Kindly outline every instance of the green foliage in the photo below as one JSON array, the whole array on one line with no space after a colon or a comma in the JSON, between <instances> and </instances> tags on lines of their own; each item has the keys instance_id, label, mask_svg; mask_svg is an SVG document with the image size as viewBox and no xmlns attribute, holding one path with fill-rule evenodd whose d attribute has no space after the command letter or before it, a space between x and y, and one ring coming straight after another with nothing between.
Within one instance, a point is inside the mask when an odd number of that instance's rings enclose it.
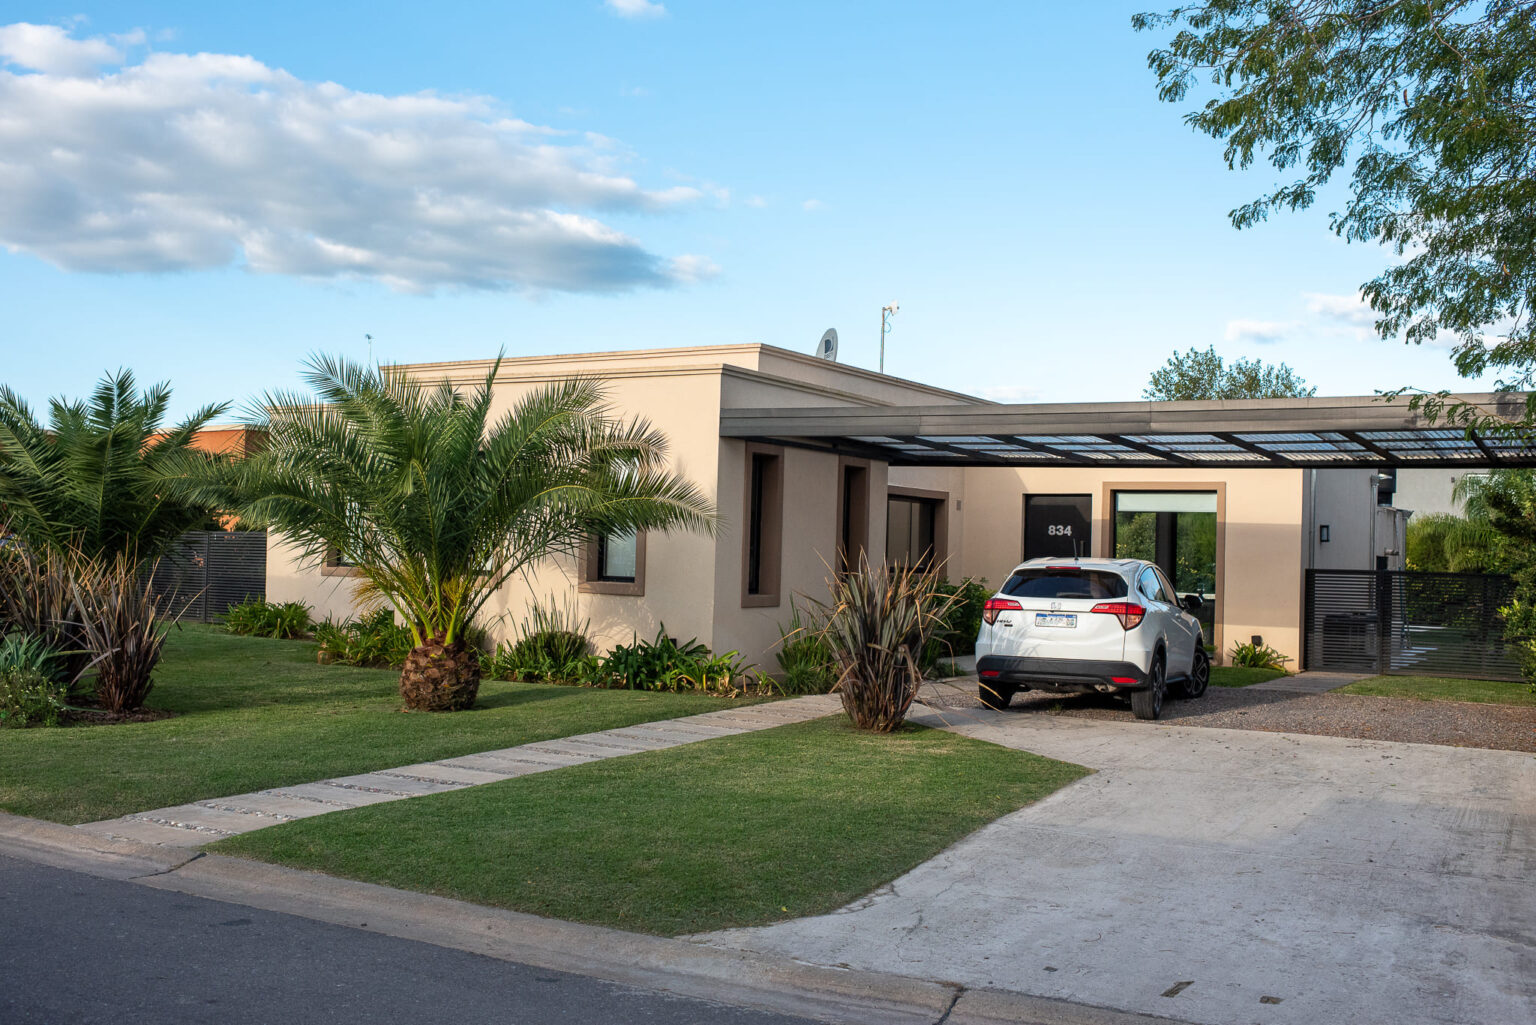
<instances>
[{"instance_id":1,"label":"green foliage","mask_svg":"<svg viewBox=\"0 0 1536 1025\"><path fill-rule=\"evenodd\" d=\"M359 618L338 623L330 619L314 625L313 633L320 646L320 661L369 668L400 668L415 645L411 631L395 622L393 612L388 609L380 609Z\"/></svg>"},{"instance_id":2,"label":"green foliage","mask_svg":"<svg viewBox=\"0 0 1536 1025\"><path fill-rule=\"evenodd\" d=\"M171 392L163 382L139 393L131 371L121 370L102 379L88 401L51 400L47 427L38 422L27 404L8 387L0 387L0 522L32 549L82 553L88 557L129 553L149 558L166 550L177 537L208 519L213 507L205 502L182 495L177 482L213 458L191 448L194 435L227 408L227 404L207 405L173 427L162 427Z\"/></svg>"},{"instance_id":3,"label":"green foliage","mask_svg":"<svg viewBox=\"0 0 1536 1025\"><path fill-rule=\"evenodd\" d=\"M975 642L980 630L985 603L993 594L985 579L967 577L955 585L941 580L935 587L936 593L953 599L944 618L942 632L925 653L925 667L940 657L971 654L975 649Z\"/></svg>"},{"instance_id":4,"label":"green foliage","mask_svg":"<svg viewBox=\"0 0 1536 1025\"><path fill-rule=\"evenodd\" d=\"M922 658L931 641L946 629L946 620L959 596L940 591L941 582L926 572L910 566L890 567L874 566L862 555L858 569L834 578L830 603L812 602L823 625L821 632L831 646L838 665L838 687L845 712L856 727L888 734L901 726L922 681Z\"/></svg>"},{"instance_id":5,"label":"green foliage","mask_svg":"<svg viewBox=\"0 0 1536 1025\"><path fill-rule=\"evenodd\" d=\"M788 624L780 627L780 640L775 654L781 673L774 682L779 692L788 695L822 694L830 692L836 683L838 674L835 656L817 621L791 599L791 617Z\"/></svg>"},{"instance_id":6,"label":"green foliage","mask_svg":"<svg viewBox=\"0 0 1536 1025\"><path fill-rule=\"evenodd\" d=\"M715 517L699 489L669 469L664 438L641 420L617 421L609 415L598 383L571 379L531 390L499 418L492 419L497 362L478 386L430 385L402 374L316 356L305 375L315 394L270 394L263 403L267 448L247 460L212 467L194 490L207 501L238 511L243 521L280 531L313 562L338 554L362 574L357 598L366 606L397 608L416 645L463 640L483 604L512 576L551 554L577 551L594 532L713 527Z\"/></svg>"},{"instance_id":7,"label":"green foliage","mask_svg":"<svg viewBox=\"0 0 1536 1025\"><path fill-rule=\"evenodd\" d=\"M629 645L616 645L606 656L584 660L582 682L603 688L678 692L691 691L729 696L752 692L760 688L757 676L735 651L714 655L705 644L693 639L679 643L667 635L664 624L653 641L636 640Z\"/></svg>"},{"instance_id":8,"label":"green foliage","mask_svg":"<svg viewBox=\"0 0 1536 1025\"><path fill-rule=\"evenodd\" d=\"M1427 514L1412 516L1407 525L1406 567L1410 570L1426 572L1461 572L1498 573L1506 571L1504 545L1500 536L1486 521L1475 521L1451 514Z\"/></svg>"},{"instance_id":9,"label":"green foliage","mask_svg":"<svg viewBox=\"0 0 1536 1025\"><path fill-rule=\"evenodd\" d=\"M67 687L44 671L34 668L0 663L0 727L58 726L68 708Z\"/></svg>"},{"instance_id":10,"label":"green foliage","mask_svg":"<svg viewBox=\"0 0 1536 1025\"><path fill-rule=\"evenodd\" d=\"M1203 352L1192 347L1185 354L1175 352L1163 367L1153 373L1142 397L1156 401L1308 397L1316 394L1316 387L1311 387L1286 364L1268 365L1259 360L1237 359L1228 365L1212 346Z\"/></svg>"},{"instance_id":11,"label":"green foliage","mask_svg":"<svg viewBox=\"0 0 1536 1025\"><path fill-rule=\"evenodd\" d=\"M547 605L534 602L526 620L519 624L517 639L510 644L500 643L493 652L481 658L482 671L490 678L531 682L574 682L583 679L586 659L593 648L588 636L589 622L578 619L575 609L552 601Z\"/></svg>"},{"instance_id":12,"label":"green foliage","mask_svg":"<svg viewBox=\"0 0 1536 1025\"><path fill-rule=\"evenodd\" d=\"M1284 670L1289 658L1268 645L1257 645L1251 642L1235 645L1229 656L1229 662L1232 667Z\"/></svg>"},{"instance_id":13,"label":"green foliage","mask_svg":"<svg viewBox=\"0 0 1536 1025\"><path fill-rule=\"evenodd\" d=\"M13 670L41 674L52 680L62 680L64 676L64 655L49 645L46 638L38 635L15 632L0 638L0 672Z\"/></svg>"},{"instance_id":14,"label":"green foliage","mask_svg":"<svg viewBox=\"0 0 1536 1025\"><path fill-rule=\"evenodd\" d=\"M1530 384L1536 361L1536 330L1530 317L1536 285L1536 205L1531 201L1536 150L1536 40L1531 4L1512 0L1320 0L1304 4L1249 0L1208 0L1132 19L1136 29L1177 30L1170 42L1148 55L1163 100L1181 103L1197 83L1212 83L1217 94L1186 118L1194 128L1224 142L1227 165L1246 169L1260 156L1293 179L1229 214L1237 228L1256 224L1275 210L1306 209L1336 173L1348 170L1350 195L1341 210L1331 215L1331 228L1345 239L1387 246L1398 259L1361 290L1378 315L1377 332L1419 344L1447 331L1458 339L1453 358L1463 376L1509 370L1508 384ZM1482 411L1461 407L1471 419L1488 419ZM1526 403L1525 423L1532 421L1533 399Z\"/></svg>"},{"instance_id":15,"label":"green foliage","mask_svg":"<svg viewBox=\"0 0 1536 1025\"><path fill-rule=\"evenodd\" d=\"M227 631L238 635L290 639L301 637L308 633L312 624L311 608L302 602L273 603L261 600L250 600L231 607L218 619Z\"/></svg>"},{"instance_id":16,"label":"green foliage","mask_svg":"<svg viewBox=\"0 0 1536 1025\"><path fill-rule=\"evenodd\" d=\"M0 548L0 632L34 638L42 645L59 654L58 676L75 686L88 666L89 657L80 629L80 613L75 603L73 583L81 560L71 552L46 549L33 551L18 544Z\"/></svg>"}]
</instances>

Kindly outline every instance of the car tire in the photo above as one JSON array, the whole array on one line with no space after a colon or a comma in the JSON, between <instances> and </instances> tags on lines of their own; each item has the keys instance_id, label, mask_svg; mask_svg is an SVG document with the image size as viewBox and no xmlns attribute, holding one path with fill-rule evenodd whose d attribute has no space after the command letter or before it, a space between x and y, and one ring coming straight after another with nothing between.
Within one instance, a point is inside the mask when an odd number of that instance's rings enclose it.
<instances>
[{"instance_id":1,"label":"car tire","mask_svg":"<svg viewBox=\"0 0 1536 1025\"><path fill-rule=\"evenodd\" d=\"M1134 717L1143 720L1157 720L1161 713L1167 690L1165 660L1160 652L1154 659L1149 676L1149 687L1131 692L1131 704Z\"/></svg>"},{"instance_id":2,"label":"car tire","mask_svg":"<svg viewBox=\"0 0 1536 1025\"><path fill-rule=\"evenodd\" d=\"M979 697L981 702L985 707L996 710L1007 709L1015 692L1015 688L1001 683L992 684L982 683L979 686Z\"/></svg>"},{"instance_id":3,"label":"car tire","mask_svg":"<svg viewBox=\"0 0 1536 1025\"><path fill-rule=\"evenodd\" d=\"M1209 686L1210 670L1210 659L1201 642L1197 644L1190 672L1181 689L1182 696L1188 699L1194 699L1203 696Z\"/></svg>"}]
</instances>

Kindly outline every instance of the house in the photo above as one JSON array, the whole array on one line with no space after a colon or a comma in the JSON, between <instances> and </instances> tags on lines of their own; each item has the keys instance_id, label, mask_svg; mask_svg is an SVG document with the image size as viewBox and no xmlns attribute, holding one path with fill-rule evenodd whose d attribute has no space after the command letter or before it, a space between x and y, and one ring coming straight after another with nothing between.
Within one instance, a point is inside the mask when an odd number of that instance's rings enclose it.
<instances>
[{"instance_id":1,"label":"house","mask_svg":"<svg viewBox=\"0 0 1536 1025\"><path fill-rule=\"evenodd\" d=\"M1400 567L1404 511L1392 505L1396 469L1529 463L1533 454L1514 441L1464 438L1462 431L1435 429L1404 408L1367 397L1205 402L1005 405L765 345L752 344L505 359L494 386L498 413L531 388L575 374L603 379L614 411L646 418L670 439L672 460L715 501L723 523L716 537L690 533L596 538L580 556L553 558L504 588L485 610L493 637L511 633L534 600L573 605L603 647L666 630L768 666L796 596L825 596L828 576L864 551L889 560L934 562L952 579L982 577L995 586L1024 557L1133 556L1157 560L1181 591L1203 594L1209 639L1221 654L1256 636L1298 662L1302 654L1307 570ZM274 536L266 559L268 600L307 602L322 616L351 614L352 568L338 564L306 564ZM397 369L430 382L482 383L493 361L483 360L402 365Z\"/></svg>"}]
</instances>

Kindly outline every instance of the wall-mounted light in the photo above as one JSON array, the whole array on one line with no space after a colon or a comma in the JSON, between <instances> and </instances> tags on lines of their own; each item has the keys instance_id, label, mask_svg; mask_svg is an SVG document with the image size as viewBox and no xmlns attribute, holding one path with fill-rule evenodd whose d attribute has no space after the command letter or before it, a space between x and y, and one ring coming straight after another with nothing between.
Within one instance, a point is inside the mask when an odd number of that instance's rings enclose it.
<instances>
[{"instance_id":1,"label":"wall-mounted light","mask_svg":"<svg viewBox=\"0 0 1536 1025\"><path fill-rule=\"evenodd\" d=\"M1326 524L1318 526L1318 537L1319 543L1329 543L1330 539L1330 526Z\"/></svg>"}]
</instances>

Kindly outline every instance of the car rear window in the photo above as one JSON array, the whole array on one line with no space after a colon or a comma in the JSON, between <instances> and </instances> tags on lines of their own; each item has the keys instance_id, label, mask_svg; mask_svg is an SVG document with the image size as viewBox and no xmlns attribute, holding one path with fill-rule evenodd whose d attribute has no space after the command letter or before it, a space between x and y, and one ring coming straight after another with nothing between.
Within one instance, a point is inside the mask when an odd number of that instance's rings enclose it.
<instances>
[{"instance_id":1,"label":"car rear window","mask_svg":"<svg viewBox=\"0 0 1536 1025\"><path fill-rule=\"evenodd\" d=\"M1117 573L1105 570L1083 569L1074 567L1058 568L1043 567L1015 571L1003 586L1002 593L1015 597L1046 598L1112 599L1126 596L1128 592L1126 581Z\"/></svg>"}]
</instances>

